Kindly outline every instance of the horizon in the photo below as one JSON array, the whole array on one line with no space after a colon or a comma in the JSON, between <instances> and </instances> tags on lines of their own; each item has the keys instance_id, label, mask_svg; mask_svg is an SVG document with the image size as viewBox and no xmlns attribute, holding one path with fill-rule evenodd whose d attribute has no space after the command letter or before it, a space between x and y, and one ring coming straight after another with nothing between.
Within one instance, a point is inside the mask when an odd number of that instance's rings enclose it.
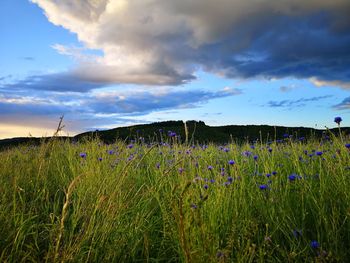
<instances>
[{"instance_id":1,"label":"horizon","mask_svg":"<svg viewBox=\"0 0 350 263\"><path fill-rule=\"evenodd\" d=\"M312 0L307 2L287 0L282 3L271 0L242 2L237 0L153 1L100 0L96 1L78 0L74 2L66 0L57 1L31 0L3 0L0 4L0 56L2 61L0 65L0 139L31 136L36 137L51 136L56 129L60 116L64 115L64 133L74 135L91 130L100 130L172 120L200 120L209 126L242 125L260 125L315 128L320 129L338 127L333 118L340 116L343 120L340 127L350 127L350 19L348 15L350 4L349 0L340 0L335 2Z\"/></svg>"}]
</instances>

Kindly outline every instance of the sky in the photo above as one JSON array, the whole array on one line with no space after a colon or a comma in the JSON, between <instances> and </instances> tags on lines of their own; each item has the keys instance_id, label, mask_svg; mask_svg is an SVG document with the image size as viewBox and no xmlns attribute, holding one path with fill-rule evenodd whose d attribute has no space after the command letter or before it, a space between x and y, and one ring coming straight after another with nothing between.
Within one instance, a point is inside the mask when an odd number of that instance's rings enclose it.
<instances>
[{"instance_id":1,"label":"sky","mask_svg":"<svg viewBox=\"0 0 350 263\"><path fill-rule=\"evenodd\" d=\"M334 118L339 116L343 119L342 126L350 126L350 16L350 0L344 0L190 0L21 0L0 0L0 139L23 136L51 136L57 126L60 116L64 116L64 135L73 135L86 131L170 120L201 120L210 126L262 124L300 127L335 128Z\"/></svg>"}]
</instances>

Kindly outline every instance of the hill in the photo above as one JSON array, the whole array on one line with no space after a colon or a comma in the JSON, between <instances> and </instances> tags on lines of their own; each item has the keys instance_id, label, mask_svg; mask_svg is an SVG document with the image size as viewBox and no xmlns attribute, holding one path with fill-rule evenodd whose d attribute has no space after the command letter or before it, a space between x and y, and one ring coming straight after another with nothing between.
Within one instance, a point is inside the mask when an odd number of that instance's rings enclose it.
<instances>
[{"instance_id":1,"label":"hill","mask_svg":"<svg viewBox=\"0 0 350 263\"><path fill-rule=\"evenodd\" d=\"M186 121L188 133L188 141L191 143L226 143L231 141L240 142L249 140L252 141L259 139L266 141L276 140L291 136L294 138L309 137L311 136L320 138L327 131L325 130L303 127L290 127L262 125L238 125L216 126L208 126L202 121ZM135 125L127 127L120 127L108 130L84 132L73 137L59 137L64 139L68 138L73 141L78 141L93 138L98 138L107 143L112 143L117 140L132 141L143 140L147 142L162 141L167 139L171 135L181 142L185 142L186 138L184 123L183 121L167 121L163 122L157 122L149 124ZM0 140L0 149L2 149L23 144L38 145L42 141L50 138L21 137L16 138ZM350 127L344 127L340 129L346 134L350 134ZM338 128L330 129L333 134L338 134Z\"/></svg>"}]
</instances>

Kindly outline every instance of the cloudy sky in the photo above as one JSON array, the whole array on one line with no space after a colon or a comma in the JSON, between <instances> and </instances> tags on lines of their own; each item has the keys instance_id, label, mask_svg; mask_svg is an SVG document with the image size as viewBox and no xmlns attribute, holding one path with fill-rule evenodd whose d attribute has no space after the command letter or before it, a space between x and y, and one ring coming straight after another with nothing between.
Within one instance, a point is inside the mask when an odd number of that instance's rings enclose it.
<instances>
[{"instance_id":1,"label":"cloudy sky","mask_svg":"<svg viewBox=\"0 0 350 263\"><path fill-rule=\"evenodd\" d=\"M58 122L60 116L64 115L66 133L72 135L82 131L167 120L202 120L211 125L246 124L260 124L315 127L320 128L335 126L334 117L342 116L344 126L350 126L350 0L177 0L0 0L0 138L32 135L36 136L51 135Z\"/></svg>"}]
</instances>

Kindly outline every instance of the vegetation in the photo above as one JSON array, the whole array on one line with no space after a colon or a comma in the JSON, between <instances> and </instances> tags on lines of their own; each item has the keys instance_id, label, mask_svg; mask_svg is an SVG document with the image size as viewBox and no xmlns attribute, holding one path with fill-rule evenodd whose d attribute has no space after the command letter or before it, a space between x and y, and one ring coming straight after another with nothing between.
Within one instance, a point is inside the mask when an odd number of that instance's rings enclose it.
<instances>
[{"instance_id":1,"label":"vegetation","mask_svg":"<svg viewBox=\"0 0 350 263\"><path fill-rule=\"evenodd\" d=\"M98 139L82 139L77 142L53 138L39 145L23 145L0 152L0 227L0 262L222 262L345 262L350 256L348 246L350 242L350 166L349 137L345 134L337 137L328 132L321 140L315 138L301 139L286 135L276 139L241 143L233 140L226 145L208 144L197 144L188 131L188 143L181 143L175 132L161 131L157 129L158 141L147 142L141 135L131 142L118 140L111 144L106 144Z\"/></svg>"}]
</instances>

